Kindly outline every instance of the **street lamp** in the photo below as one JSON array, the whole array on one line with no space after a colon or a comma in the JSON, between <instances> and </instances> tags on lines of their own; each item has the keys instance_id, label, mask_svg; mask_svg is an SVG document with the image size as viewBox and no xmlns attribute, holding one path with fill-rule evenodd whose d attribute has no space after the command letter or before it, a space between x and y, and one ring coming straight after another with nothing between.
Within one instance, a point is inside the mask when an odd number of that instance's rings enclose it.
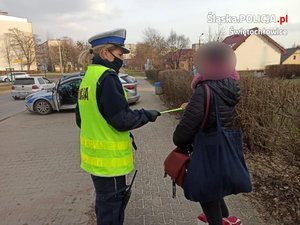
<instances>
[{"instance_id":1,"label":"street lamp","mask_svg":"<svg viewBox=\"0 0 300 225\"><path fill-rule=\"evenodd\" d=\"M59 52L60 66L60 71L63 76L63 72L62 59L61 44L61 40L59 39L57 39L58 43Z\"/></svg>"},{"instance_id":2,"label":"street lamp","mask_svg":"<svg viewBox=\"0 0 300 225\"><path fill-rule=\"evenodd\" d=\"M199 46L198 50L200 48L201 42L201 36L205 35L203 34L205 33L201 33L201 35L199 37Z\"/></svg>"}]
</instances>

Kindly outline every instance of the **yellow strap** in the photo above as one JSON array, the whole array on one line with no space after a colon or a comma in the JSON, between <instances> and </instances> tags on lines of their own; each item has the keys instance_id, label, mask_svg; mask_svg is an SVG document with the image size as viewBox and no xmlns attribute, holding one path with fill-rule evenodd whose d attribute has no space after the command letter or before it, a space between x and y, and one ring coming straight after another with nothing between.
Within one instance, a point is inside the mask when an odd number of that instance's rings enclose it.
<instances>
[{"instance_id":1,"label":"yellow strap","mask_svg":"<svg viewBox=\"0 0 300 225\"><path fill-rule=\"evenodd\" d=\"M119 158L99 158L91 157L81 152L81 158L82 162L91 166L98 167L111 168L115 167L113 168L125 167L133 163L133 156L131 155L125 157Z\"/></svg>"},{"instance_id":2,"label":"yellow strap","mask_svg":"<svg viewBox=\"0 0 300 225\"><path fill-rule=\"evenodd\" d=\"M131 148L131 142L129 138L129 141L117 141L119 142L111 141L96 141L81 137L80 140L81 146L91 149L100 150L102 149L107 150L127 150Z\"/></svg>"}]
</instances>

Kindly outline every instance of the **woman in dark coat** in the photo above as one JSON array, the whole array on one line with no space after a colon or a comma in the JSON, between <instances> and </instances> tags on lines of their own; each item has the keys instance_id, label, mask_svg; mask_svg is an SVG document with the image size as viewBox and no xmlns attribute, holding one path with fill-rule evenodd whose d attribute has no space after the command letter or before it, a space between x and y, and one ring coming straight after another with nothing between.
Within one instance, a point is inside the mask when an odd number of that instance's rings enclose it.
<instances>
[{"instance_id":1,"label":"woman in dark coat","mask_svg":"<svg viewBox=\"0 0 300 225\"><path fill-rule=\"evenodd\" d=\"M191 85L194 92L188 104L183 104L182 106L185 110L184 114L173 135L173 141L175 145L180 147L183 149L190 149L190 146L193 144L195 136L199 129L204 116L205 100L205 88L203 84L207 84L214 96L214 98L211 97L209 113L204 127L204 131L216 129L215 106L214 99L218 107L220 120L223 127L230 128L233 121L235 108L240 98L240 89L237 81L239 77L238 73L235 71L236 59L234 51L226 44L215 42L211 42L201 47L196 53L194 60L198 73L198 74L193 80ZM227 207L223 198L208 202L199 202L205 215L200 216L202 221L207 221L211 225L222 225L224 220L229 216L229 213Z\"/></svg>"}]
</instances>

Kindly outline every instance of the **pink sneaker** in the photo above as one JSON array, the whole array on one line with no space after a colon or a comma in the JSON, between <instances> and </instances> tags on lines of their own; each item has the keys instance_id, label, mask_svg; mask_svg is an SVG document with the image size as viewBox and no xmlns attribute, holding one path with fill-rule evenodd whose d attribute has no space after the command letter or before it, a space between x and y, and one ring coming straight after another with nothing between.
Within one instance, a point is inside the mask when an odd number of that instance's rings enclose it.
<instances>
[{"instance_id":1,"label":"pink sneaker","mask_svg":"<svg viewBox=\"0 0 300 225\"><path fill-rule=\"evenodd\" d=\"M223 218L223 225L242 225L241 220L234 216L229 216L231 217ZM198 225L204 225L208 223L207 219L205 215L206 214L201 213L198 217Z\"/></svg>"},{"instance_id":2,"label":"pink sneaker","mask_svg":"<svg viewBox=\"0 0 300 225\"><path fill-rule=\"evenodd\" d=\"M206 214L201 213L198 217L198 224L196 225L203 225L208 223L207 219L205 215Z\"/></svg>"},{"instance_id":3,"label":"pink sneaker","mask_svg":"<svg viewBox=\"0 0 300 225\"><path fill-rule=\"evenodd\" d=\"M231 217L223 218L223 225L242 225L242 224L241 220L234 216L229 216Z\"/></svg>"}]
</instances>

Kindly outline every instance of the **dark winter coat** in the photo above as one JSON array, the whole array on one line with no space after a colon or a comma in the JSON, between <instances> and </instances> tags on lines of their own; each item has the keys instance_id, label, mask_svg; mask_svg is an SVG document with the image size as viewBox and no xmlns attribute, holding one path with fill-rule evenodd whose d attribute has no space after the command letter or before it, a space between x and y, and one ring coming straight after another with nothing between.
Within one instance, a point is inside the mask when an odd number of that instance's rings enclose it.
<instances>
[{"instance_id":1,"label":"dark winter coat","mask_svg":"<svg viewBox=\"0 0 300 225\"><path fill-rule=\"evenodd\" d=\"M239 86L235 80L228 78L221 80L216 80L204 81L198 84L186 108L182 118L173 134L173 141L175 145L180 147L185 148L189 147L193 142L195 136L200 127L202 121L204 116L205 94L205 88L203 84L205 83L209 86L211 93L211 97L209 113L207 120L205 124L204 130L210 130L216 128L216 119L213 94L214 95L218 106L219 114L222 126L225 127L231 127L233 121L235 109L236 104L239 102L240 96L240 90Z\"/></svg>"}]
</instances>

